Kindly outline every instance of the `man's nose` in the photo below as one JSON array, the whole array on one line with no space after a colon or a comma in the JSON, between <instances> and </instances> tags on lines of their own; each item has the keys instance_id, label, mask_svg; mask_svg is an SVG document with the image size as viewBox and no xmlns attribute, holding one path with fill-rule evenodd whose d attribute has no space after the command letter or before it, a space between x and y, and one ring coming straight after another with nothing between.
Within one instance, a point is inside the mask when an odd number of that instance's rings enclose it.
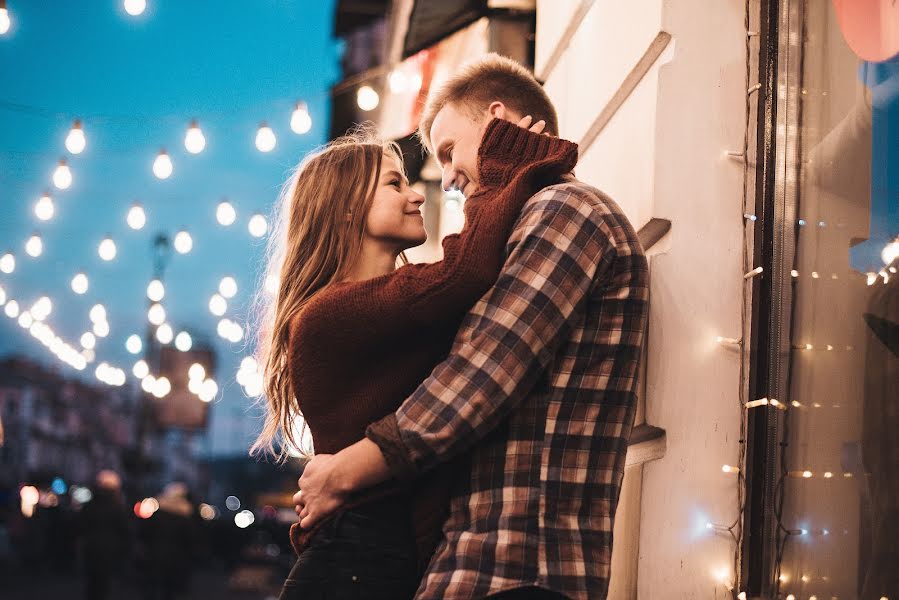
<instances>
[{"instance_id":1,"label":"man's nose","mask_svg":"<svg viewBox=\"0 0 899 600\"><path fill-rule=\"evenodd\" d=\"M457 174L452 167L448 167L443 171L442 178L442 186L444 191L450 191L456 188L456 184Z\"/></svg>"}]
</instances>

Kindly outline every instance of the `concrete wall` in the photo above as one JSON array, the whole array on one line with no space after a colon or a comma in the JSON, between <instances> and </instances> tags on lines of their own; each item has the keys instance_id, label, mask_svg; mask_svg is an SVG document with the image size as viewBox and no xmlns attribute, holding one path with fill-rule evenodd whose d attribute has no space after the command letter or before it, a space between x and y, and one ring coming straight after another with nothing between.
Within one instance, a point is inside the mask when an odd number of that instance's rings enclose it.
<instances>
[{"instance_id":1,"label":"concrete wall","mask_svg":"<svg viewBox=\"0 0 899 600\"><path fill-rule=\"evenodd\" d=\"M597 0L589 9L556 66L546 74L546 88L559 109L561 136L579 141L660 31L671 34L672 40L596 140L583 154L576 175L615 197L638 229L655 216L672 220L672 231L660 245L665 251L651 258L652 288L643 413L646 422L667 430L666 457L628 470L616 527L611 598L714 598L728 595L726 582L732 582L735 545L729 537L705 528L707 522L730 524L738 517L737 477L722 473L721 465L738 463L740 421L740 353L717 344L716 336L740 338L743 285L743 164L725 159L726 150L742 150L745 127L745 5L741 2L634 0L627 3ZM576 1L538 0L536 74L540 77L581 3Z\"/></svg>"}]
</instances>

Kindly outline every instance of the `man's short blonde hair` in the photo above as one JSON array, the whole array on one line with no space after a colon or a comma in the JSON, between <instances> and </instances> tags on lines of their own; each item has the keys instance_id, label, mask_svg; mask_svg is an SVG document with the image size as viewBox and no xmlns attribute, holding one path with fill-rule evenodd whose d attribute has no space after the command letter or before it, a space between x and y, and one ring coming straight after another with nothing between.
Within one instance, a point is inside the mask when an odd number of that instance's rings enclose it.
<instances>
[{"instance_id":1,"label":"man's short blonde hair","mask_svg":"<svg viewBox=\"0 0 899 600\"><path fill-rule=\"evenodd\" d=\"M430 130L438 112L448 104L454 104L478 120L493 101L501 101L510 109L524 116L531 115L535 121L543 119L546 123L545 132L558 136L558 123L556 111L550 99L532 73L516 61L494 53L490 53L465 65L437 89L429 94L423 110L419 126L419 136L423 144L430 152L434 152L430 137Z\"/></svg>"}]
</instances>

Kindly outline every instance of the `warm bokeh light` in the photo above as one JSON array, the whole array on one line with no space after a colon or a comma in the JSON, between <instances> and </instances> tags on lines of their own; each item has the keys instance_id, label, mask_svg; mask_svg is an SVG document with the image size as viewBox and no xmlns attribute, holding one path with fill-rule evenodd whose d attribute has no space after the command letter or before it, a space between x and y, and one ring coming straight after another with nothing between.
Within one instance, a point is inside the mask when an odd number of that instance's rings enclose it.
<instances>
[{"instance_id":1,"label":"warm bokeh light","mask_svg":"<svg viewBox=\"0 0 899 600\"><path fill-rule=\"evenodd\" d=\"M130 353L135 355L141 352L142 348L142 341L140 336L136 334L131 334L127 339L125 344L126 350Z\"/></svg>"},{"instance_id":2,"label":"warm bokeh light","mask_svg":"<svg viewBox=\"0 0 899 600\"><path fill-rule=\"evenodd\" d=\"M147 298L154 302L159 302L165 297L165 287L161 280L157 279L152 279L147 286Z\"/></svg>"},{"instance_id":3,"label":"warm bokeh light","mask_svg":"<svg viewBox=\"0 0 899 600\"><path fill-rule=\"evenodd\" d=\"M89 318L93 323L107 321L107 313L106 309L104 305L98 303L93 306L89 312Z\"/></svg>"},{"instance_id":4,"label":"warm bokeh light","mask_svg":"<svg viewBox=\"0 0 899 600\"><path fill-rule=\"evenodd\" d=\"M127 215L126 220L127 223L131 229L138 230L142 229L146 223L146 214L141 204L135 201L131 206Z\"/></svg>"},{"instance_id":5,"label":"warm bokeh light","mask_svg":"<svg viewBox=\"0 0 899 600\"><path fill-rule=\"evenodd\" d=\"M167 179L173 174L173 164L169 156L163 148L154 161L152 169L155 176L160 179Z\"/></svg>"},{"instance_id":6,"label":"warm bokeh light","mask_svg":"<svg viewBox=\"0 0 899 600\"><path fill-rule=\"evenodd\" d=\"M174 236L174 247L177 252L181 254L187 254L193 249L193 240L190 234L185 230L181 230Z\"/></svg>"},{"instance_id":7,"label":"warm bokeh light","mask_svg":"<svg viewBox=\"0 0 899 600\"><path fill-rule=\"evenodd\" d=\"M208 307L211 313L216 316L223 316L227 309L227 303L224 297L217 293L212 295L210 299Z\"/></svg>"},{"instance_id":8,"label":"warm bokeh light","mask_svg":"<svg viewBox=\"0 0 899 600\"><path fill-rule=\"evenodd\" d=\"M73 154L79 154L86 148L86 140L82 125L80 120L75 120L65 140L65 145L68 151Z\"/></svg>"},{"instance_id":9,"label":"warm bokeh light","mask_svg":"<svg viewBox=\"0 0 899 600\"><path fill-rule=\"evenodd\" d=\"M73 181L73 177L72 172L65 159L61 159L53 174L53 182L56 187L61 190L68 189L71 185Z\"/></svg>"},{"instance_id":10,"label":"warm bokeh light","mask_svg":"<svg viewBox=\"0 0 899 600\"><path fill-rule=\"evenodd\" d=\"M290 126L293 132L297 134L304 134L311 130L312 122L311 117L308 111L308 106L303 102L296 103L296 105L291 117Z\"/></svg>"},{"instance_id":11,"label":"warm bokeh light","mask_svg":"<svg viewBox=\"0 0 899 600\"><path fill-rule=\"evenodd\" d=\"M135 362L132 369L132 372L135 377L139 379L143 379L149 375L149 367L147 363L142 359Z\"/></svg>"},{"instance_id":12,"label":"warm bokeh light","mask_svg":"<svg viewBox=\"0 0 899 600\"><path fill-rule=\"evenodd\" d=\"M42 254L43 250L43 244L42 239L39 234L35 233L30 236L25 245L26 253L30 256L36 258Z\"/></svg>"},{"instance_id":13,"label":"warm bokeh light","mask_svg":"<svg viewBox=\"0 0 899 600\"><path fill-rule=\"evenodd\" d=\"M193 120L190 125L186 133L184 143L186 150L192 154L198 154L204 150L206 145L206 140L204 135L198 124L197 120Z\"/></svg>"},{"instance_id":14,"label":"warm bokeh light","mask_svg":"<svg viewBox=\"0 0 899 600\"><path fill-rule=\"evenodd\" d=\"M175 339L175 345L178 350L182 352L186 352L190 350L192 346L192 339L188 332L184 331L178 333Z\"/></svg>"},{"instance_id":15,"label":"warm bokeh light","mask_svg":"<svg viewBox=\"0 0 899 600\"><path fill-rule=\"evenodd\" d=\"M101 259L108 262L114 260L117 254L117 248L114 241L111 237L107 237L102 240L98 246L98 254Z\"/></svg>"},{"instance_id":16,"label":"warm bokeh light","mask_svg":"<svg viewBox=\"0 0 899 600\"><path fill-rule=\"evenodd\" d=\"M229 299L235 296L237 292L237 284L235 279L230 276L226 276L221 279L219 286L219 292L224 298Z\"/></svg>"},{"instance_id":17,"label":"warm bokeh light","mask_svg":"<svg viewBox=\"0 0 899 600\"><path fill-rule=\"evenodd\" d=\"M93 333L89 332L85 332L80 338L80 342L83 348L88 349L94 349L96 344L96 338Z\"/></svg>"},{"instance_id":18,"label":"warm bokeh light","mask_svg":"<svg viewBox=\"0 0 899 600\"><path fill-rule=\"evenodd\" d=\"M74 293L81 295L85 294L89 288L89 281L87 276L84 272L80 272L75 275L71 281L71 287Z\"/></svg>"},{"instance_id":19,"label":"warm bokeh light","mask_svg":"<svg viewBox=\"0 0 899 600\"><path fill-rule=\"evenodd\" d=\"M148 321L152 324L158 326L164 322L166 318L166 313L164 307L158 303L153 303L148 310Z\"/></svg>"},{"instance_id":20,"label":"warm bokeh light","mask_svg":"<svg viewBox=\"0 0 899 600\"><path fill-rule=\"evenodd\" d=\"M216 211L216 218L219 224L223 226L229 226L234 223L236 216L236 212L232 204L227 201L223 201L218 204Z\"/></svg>"},{"instance_id":21,"label":"warm bokeh light","mask_svg":"<svg viewBox=\"0 0 899 600\"><path fill-rule=\"evenodd\" d=\"M10 274L14 272L15 268L15 256L10 252L5 252L0 259L0 271L6 274Z\"/></svg>"},{"instance_id":22,"label":"warm bokeh light","mask_svg":"<svg viewBox=\"0 0 899 600\"><path fill-rule=\"evenodd\" d=\"M134 16L139 16L145 11L146 7L146 0L124 0L123 5L125 10L129 15Z\"/></svg>"},{"instance_id":23,"label":"warm bokeh light","mask_svg":"<svg viewBox=\"0 0 899 600\"><path fill-rule=\"evenodd\" d=\"M0 35L5 35L9 30L11 26L11 20L7 7L2 7L4 8L0 8Z\"/></svg>"},{"instance_id":24,"label":"warm bokeh light","mask_svg":"<svg viewBox=\"0 0 899 600\"><path fill-rule=\"evenodd\" d=\"M93 333L99 337L104 337L108 336L110 330L109 325L106 321L98 321L93 324Z\"/></svg>"},{"instance_id":25,"label":"warm bokeh light","mask_svg":"<svg viewBox=\"0 0 899 600\"><path fill-rule=\"evenodd\" d=\"M188 374L189 380L204 380L206 373L205 369L202 364L197 363L193 363L189 369Z\"/></svg>"},{"instance_id":26,"label":"warm bokeh light","mask_svg":"<svg viewBox=\"0 0 899 600\"><path fill-rule=\"evenodd\" d=\"M357 91L357 104L361 110L366 111L374 110L379 105L380 99L378 94L371 86L363 85Z\"/></svg>"},{"instance_id":27,"label":"warm bokeh light","mask_svg":"<svg viewBox=\"0 0 899 600\"><path fill-rule=\"evenodd\" d=\"M248 223L248 231L253 237L260 238L265 235L268 229L268 225L264 216L257 213L252 216Z\"/></svg>"},{"instance_id":28,"label":"warm bokeh light","mask_svg":"<svg viewBox=\"0 0 899 600\"><path fill-rule=\"evenodd\" d=\"M276 137L272 129L264 122L262 122L258 130L255 139L255 144L258 150L265 153L272 151L275 148L277 141Z\"/></svg>"},{"instance_id":29,"label":"warm bokeh light","mask_svg":"<svg viewBox=\"0 0 899 600\"><path fill-rule=\"evenodd\" d=\"M168 344L172 342L174 335L173 331L170 325L166 323L163 323L157 328L156 333L156 337L158 341L162 344Z\"/></svg>"},{"instance_id":30,"label":"warm bokeh light","mask_svg":"<svg viewBox=\"0 0 899 600\"><path fill-rule=\"evenodd\" d=\"M49 195L45 194L39 198L34 207L34 214L39 220L46 221L52 219L55 213L55 206L52 199Z\"/></svg>"}]
</instances>

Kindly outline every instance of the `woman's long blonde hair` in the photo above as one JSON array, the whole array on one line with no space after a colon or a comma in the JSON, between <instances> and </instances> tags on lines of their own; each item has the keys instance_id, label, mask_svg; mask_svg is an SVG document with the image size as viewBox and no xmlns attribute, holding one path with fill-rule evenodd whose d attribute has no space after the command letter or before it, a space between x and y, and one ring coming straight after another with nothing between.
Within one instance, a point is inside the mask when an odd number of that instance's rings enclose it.
<instances>
[{"instance_id":1,"label":"woman's long blonde hair","mask_svg":"<svg viewBox=\"0 0 899 600\"><path fill-rule=\"evenodd\" d=\"M380 140L369 127L362 127L351 133L330 143L306 157L284 185L275 209L275 224L269 240L264 278L256 296L257 334L257 357L263 370L266 416L262 431L251 448L251 454L270 452L280 461L286 459L290 445L306 455L311 454L304 423L299 436L294 430L295 421L302 417L288 370L288 348L291 323L309 301L327 286L345 278L361 254L366 218L374 197L384 154L393 158L402 169L402 153L397 144ZM274 295L265 290L277 281L277 291Z\"/></svg>"}]
</instances>

